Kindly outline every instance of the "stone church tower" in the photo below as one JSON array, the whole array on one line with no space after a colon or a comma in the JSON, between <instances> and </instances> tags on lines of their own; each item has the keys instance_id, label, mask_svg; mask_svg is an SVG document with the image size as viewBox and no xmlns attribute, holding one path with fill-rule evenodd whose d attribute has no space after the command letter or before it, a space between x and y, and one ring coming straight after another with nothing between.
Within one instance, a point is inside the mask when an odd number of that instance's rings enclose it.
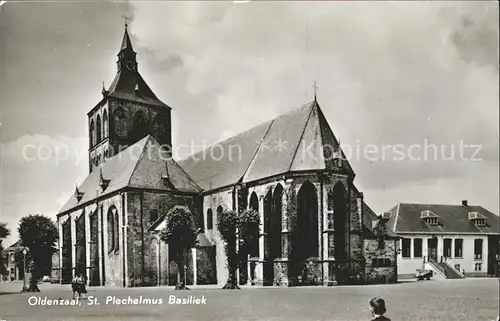
<instances>
[{"instance_id":1,"label":"stone church tower","mask_svg":"<svg viewBox=\"0 0 500 321\"><path fill-rule=\"evenodd\" d=\"M126 25L120 50L118 54L117 73L112 83L108 89L103 87L101 101L88 112L89 135L89 167L90 173L109 158L117 154L122 150L150 134L168 151L171 152L171 108L158 99L139 73L136 53L133 49Z\"/></svg>"}]
</instances>

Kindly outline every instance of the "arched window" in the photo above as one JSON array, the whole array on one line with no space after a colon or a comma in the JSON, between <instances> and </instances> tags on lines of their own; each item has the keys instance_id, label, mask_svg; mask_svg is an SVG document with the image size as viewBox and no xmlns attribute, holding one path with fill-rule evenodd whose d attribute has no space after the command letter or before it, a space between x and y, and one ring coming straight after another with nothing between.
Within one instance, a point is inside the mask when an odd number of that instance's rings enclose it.
<instances>
[{"instance_id":1,"label":"arched window","mask_svg":"<svg viewBox=\"0 0 500 321\"><path fill-rule=\"evenodd\" d=\"M133 123L133 127L131 132L129 136L131 143L133 143L145 137L148 133L148 129L146 119L143 112L142 111L138 111L134 116Z\"/></svg>"},{"instance_id":2,"label":"arched window","mask_svg":"<svg viewBox=\"0 0 500 321\"><path fill-rule=\"evenodd\" d=\"M120 137L126 137L127 133L127 123L124 109L120 107L113 112L113 133Z\"/></svg>"},{"instance_id":3,"label":"arched window","mask_svg":"<svg viewBox=\"0 0 500 321\"><path fill-rule=\"evenodd\" d=\"M338 182L334 187L332 192L333 202L333 207L334 211L333 216L334 219L333 226L335 233L333 237L334 239L334 257L341 260L347 258L349 249L348 246L349 231L348 210L348 201L346 189L342 183Z\"/></svg>"},{"instance_id":4,"label":"arched window","mask_svg":"<svg viewBox=\"0 0 500 321\"><path fill-rule=\"evenodd\" d=\"M221 214L224 210L222 206L218 206L217 209L217 214ZM220 215L216 215L215 224L217 227L217 220Z\"/></svg>"},{"instance_id":5,"label":"arched window","mask_svg":"<svg viewBox=\"0 0 500 321\"><path fill-rule=\"evenodd\" d=\"M102 138L105 138L109 136L109 132L108 115L106 109L103 114L103 129L104 137Z\"/></svg>"},{"instance_id":6,"label":"arched window","mask_svg":"<svg viewBox=\"0 0 500 321\"><path fill-rule=\"evenodd\" d=\"M152 210L151 209L149 218L150 224L152 224L158 220L158 211L156 210Z\"/></svg>"},{"instance_id":7,"label":"arched window","mask_svg":"<svg viewBox=\"0 0 500 321\"><path fill-rule=\"evenodd\" d=\"M160 142L160 144L164 144L167 136L167 121L165 117L161 114L159 114L154 118L152 126L152 131L153 135L158 142Z\"/></svg>"},{"instance_id":8,"label":"arched window","mask_svg":"<svg viewBox=\"0 0 500 321\"><path fill-rule=\"evenodd\" d=\"M119 248L119 214L117 210L115 208L115 219L114 224L115 222L115 229L114 227L115 232L114 237L115 237L114 246L115 251L117 251Z\"/></svg>"},{"instance_id":9,"label":"arched window","mask_svg":"<svg viewBox=\"0 0 500 321\"><path fill-rule=\"evenodd\" d=\"M91 120L90 125L89 135L89 139L90 147L93 147L95 143L95 133L94 135L95 127L94 122L95 121Z\"/></svg>"},{"instance_id":10,"label":"arched window","mask_svg":"<svg viewBox=\"0 0 500 321\"><path fill-rule=\"evenodd\" d=\"M254 191L251 195L249 205L250 208L256 211L259 211L259 203L257 195Z\"/></svg>"},{"instance_id":11,"label":"arched window","mask_svg":"<svg viewBox=\"0 0 500 321\"><path fill-rule=\"evenodd\" d=\"M207 212L207 230L209 230L213 229L213 214L212 209L208 209Z\"/></svg>"},{"instance_id":12,"label":"arched window","mask_svg":"<svg viewBox=\"0 0 500 321\"><path fill-rule=\"evenodd\" d=\"M152 238L150 243L149 250L149 266L150 270L146 273L147 275L150 279L150 285L159 285L158 282L158 272L159 268L158 255L158 241L156 238Z\"/></svg>"},{"instance_id":13,"label":"arched window","mask_svg":"<svg viewBox=\"0 0 500 321\"><path fill-rule=\"evenodd\" d=\"M269 239L271 243L270 252L270 257L274 259L274 258L282 256L281 239L282 225L282 210L283 204L282 200L284 192L282 185L278 184L274 190L272 204L271 218L270 220Z\"/></svg>"},{"instance_id":14,"label":"arched window","mask_svg":"<svg viewBox=\"0 0 500 321\"><path fill-rule=\"evenodd\" d=\"M97 142L95 143L99 143L102 139L102 127L100 115L97 116L96 128L97 132L96 136Z\"/></svg>"},{"instance_id":15,"label":"arched window","mask_svg":"<svg viewBox=\"0 0 500 321\"><path fill-rule=\"evenodd\" d=\"M318 218L318 200L316 187L310 182L306 181L301 187L297 196L297 225L298 229L297 234L296 244L298 252L297 253L299 259L303 260L312 257L319 257L319 241Z\"/></svg>"},{"instance_id":16,"label":"arched window","mask_svg":"<svg viewBox=\"0 0 500 321\"><path fill-rule=\"evenodd\" d=\"M114 248L115 234L114 214L115 209L116 208L112 207L108 209L107 218L107 224L108 238L107 236L108 242L108 251L110 252L115 249Z\"/></svg>"}]
</instances>

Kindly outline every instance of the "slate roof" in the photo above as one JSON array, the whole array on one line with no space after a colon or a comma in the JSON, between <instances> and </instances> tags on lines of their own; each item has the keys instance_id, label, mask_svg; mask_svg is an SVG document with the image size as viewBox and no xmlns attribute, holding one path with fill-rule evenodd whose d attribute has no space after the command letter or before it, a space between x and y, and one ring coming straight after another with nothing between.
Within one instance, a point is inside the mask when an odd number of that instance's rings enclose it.
<instances>
[{"instance_id":1,"label":"slate roof","mask_svg":"<svg viewBox=\"0 0 500 321\"><path fill-rule=\"evenodd\" d=\"M15 250L19 249L23 247L21 240L19 240L17 241L5 249L6 250Z\"/></svg>"},{"instance_id":2,"label":"slate roof","mask_svg":"<svg viewBox=\"0 0 500 321\"><path fill-rule=\"evenodd\" d=\"M448 205L418 204L401 203L391 209L392 216L388 224L395 233L434 233L438 234L443 233L463 233L486 234L500 234L499 216L480 206ZM426 224L421 218L421 212L427 210L436 214L439 218L439 225L435 226ZM477 212L486 217L486 222L487 226L475 226L469 219L468 212Z\"/></svg>"},{"instance_id":3,"label":"slate roof","mask_svg":"<svg viewBox=\"0 0 500 321\"><path fill-rule=\"evenodd\" d=\"M69 211L80 205L93 200L98 196L100 197L113 193L126 187L156 189L168 191L175 191L193 193L198 193L202 190L179 165L171 158L165 159L160 152L161 146L150 134L128 148L104 162L100 168L95 168L77 189L83 196L79 202L73 194L59 212L59 214ZM102 193L99 185L101 174L103 178L109 181L108 185Z\"/></svg>"},{"instance_id":4,"label":"slate roof","mask_svg":"<svg viewBox=\"0 0 500 321\"><path fill-rule=\"evenodd\" d=\"M211 190L233 185L239 183L246 183L292 171L321 170L332 168L332 148L324 148L330 146L337 148L338 142L328 124L317 102L312 101L277 117L228 139L216 144L181 161L179 163L204 190ZM348 172L353 173L352 169L349 164L345 162Z\"/></svg>"},{"instance_id":5,"label":"slate roof","mask_svg":"<svg viewBox=\"0 0 500 321\"><path fill-rule=\"evenodd\" d=\"M157 106L171 108L167 105L159 100L144 80L138 71L134 72L126 70L122 71L118 71L108 90L107 97L111 97L133 101Z\"/></svg>"}]
</instances>

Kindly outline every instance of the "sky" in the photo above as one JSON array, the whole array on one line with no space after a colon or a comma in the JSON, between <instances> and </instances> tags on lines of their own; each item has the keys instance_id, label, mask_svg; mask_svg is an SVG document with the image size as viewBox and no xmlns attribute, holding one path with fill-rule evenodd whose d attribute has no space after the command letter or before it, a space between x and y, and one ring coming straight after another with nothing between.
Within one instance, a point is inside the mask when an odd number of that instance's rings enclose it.
<instances>
[{"instance_id":1,"label":"sky","mask_svg":"<svg viewBox=\"0 0 500 321\"><path fill-rule=\"evenodd\" d=\"M356 174L355 183L377 214L388 210L399 202L460 204L463 199L499 213L499 132L498 5L494 2L246 2L123 2L115 1L69 2L8 1L0 7L0 112L1 166L0 221L7 222L13 234L5 243L13 243L17 236L17 222L23 216L39 213L53 217L88 174L87 112L101 100L102 81L108 87L116 72L116 58L124 31L124 16L130 17L129 30L142 76L160 99L173 108L173 144L211 144L250 128L312 100L314 80L317 85L317 100L334 133L351 153L347 155ZM36 159L22 154L27 146L35 146L42 153ZM60 146L71 146L71 151L68 155L53 156ZM402 146L406 156L397 159L394 145ZM366 153L367 146L378 151L375 155ZM189 156L176 153L177 159Z\"/></svg>"}]
</instances>

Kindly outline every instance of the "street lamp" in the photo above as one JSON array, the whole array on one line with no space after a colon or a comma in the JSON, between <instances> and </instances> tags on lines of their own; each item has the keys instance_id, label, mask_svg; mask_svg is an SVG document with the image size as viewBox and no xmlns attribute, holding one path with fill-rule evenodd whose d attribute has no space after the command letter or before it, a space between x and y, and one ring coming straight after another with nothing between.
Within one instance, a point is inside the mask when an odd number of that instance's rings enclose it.
<instances>
[{"instance_id":1,"label":"street lamp","mask_svg":"<svg viewBox=\"0 0 500 321\"><path fill-rule=\"evenodd\" d=\"M22 291L25 292L27 291L27 284L26 279L27 281L26 264L26 259L27 249L28 248L24 247L22 252L23 254L23 274L24 272L23 281L23 287Z\"/></svg>"}]
</instances>

